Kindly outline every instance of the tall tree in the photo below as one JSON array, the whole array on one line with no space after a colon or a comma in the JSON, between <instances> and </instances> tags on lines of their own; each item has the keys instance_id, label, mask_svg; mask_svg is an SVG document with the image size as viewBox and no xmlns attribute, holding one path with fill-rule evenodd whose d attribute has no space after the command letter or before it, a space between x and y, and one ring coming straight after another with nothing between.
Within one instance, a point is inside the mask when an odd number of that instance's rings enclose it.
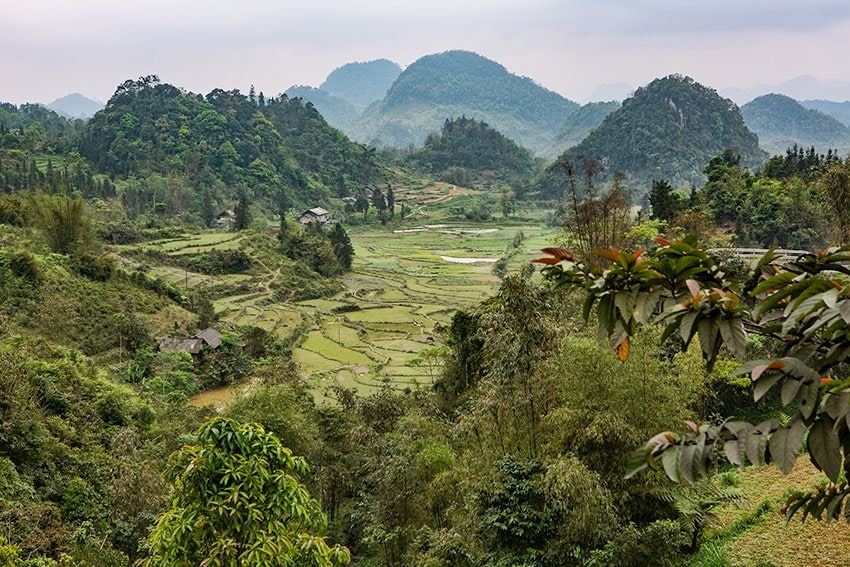
<instances>
[{"instance_id":1,"label":"tall tree","mask_svg":"<svg viewBox=\"0 0 850 567\"><path fill-rule=\"evenodd\" d=\"M298 479L309 471L306 462L281 445L280 440L257 424L241 424L233 419L217 418L203 425L198 432L196 445L185 446L170 457L166 478L173 485L172 506L158 520L148 539L152 555L140 563L145 566L241 565L250 566L296 566L335 567L349 564L351 556L345 547L329 547L322 535L326 527L326 519L317 502Z\"/></svg>"},{"instance_id":2,"label":"tall tree","mask_svg":"<svg viewBox=\"0 0 850 567\"><path fill-rule=\"evenodd\" d=\"M354 248L348 235L340 223L335 223L329 234L329 238L338 261L341 267L346 271L350 270L352 265L354 254Z\"/></svg>"},{"instance_id":3,"label":"tall tree","mask_svg":"<svg viewBox=\"0 0 850 567\"><path fill-rule=\"evenodd\" d=\"M205 188L203 192L202 203L201 216L205 226L212 227L214 222L215 222L216 216L211 193L210 188Z\"/></svg>"},{"instance_id":4,"label":"tall tree","mask_svg":"<svg viewBox=\"0 0 850 567\"><path fill-rule=\"evenodd\" d=\"M655 220L660 220L668 222L672 221L676 216L684 208L684 203L677 193L674 192L670 184L665 180L653 180L649 195L649 200L651 208L651 218Z\"/></svg>"},{"instance_id":5,"label":"tall tree","mask_svg":"<svg viewBox=\"0 0 850 567\"><path fill-rule=\"evenodd\" d=\"M394 210L395 202L394 193L391 185L388 185L387 189L386 198L386 202L388 213L390 218L394 218Z\"/></svg>"},{"instance_id":6,"label":"tall tree","mask_svg":"<svg viewBox=\"0 0 850 567\"><path fill-rule=\"evenodd\" d=\"M240 185L237 196L237 203L234 211L235 215L234 228L237 230L243 230L247 229L250 223L250 213L249 208L250 204L246 188Z\"/></svg>"}]
</instances>

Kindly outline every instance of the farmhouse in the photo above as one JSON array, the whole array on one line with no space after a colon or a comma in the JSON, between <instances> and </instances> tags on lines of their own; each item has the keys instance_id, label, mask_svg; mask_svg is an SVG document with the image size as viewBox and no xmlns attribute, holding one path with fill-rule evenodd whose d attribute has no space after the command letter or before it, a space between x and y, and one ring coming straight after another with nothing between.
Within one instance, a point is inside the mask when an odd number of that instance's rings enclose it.
<instances>
[{"instance_id":1,"label":"farmhouse","mask_svg":"<svg viewBox=\"0 0 850 567\"><path fill-rule=\"evenodd\" d=\"M219 228L228 229L235 223L236 219L236 215L234 211L229 209L226 209L219 214L216 221L216 224Z\"/></svg>"},{"instance_id":2,"label":"farmhouse","mask_svg":"<svg viewBox=\"0 0 850 567\"><path fill-rule=\"evenodd\" d=\"M218 348L221 344L222 340L221 334L213 328L207 328L191 337L183 338L165 338L160 341L159 348L160 352L175 351L183 351L188 353L192 356L193 362L199 362L204 347L214 350Z\"/></svg>"},{"instance_id":3,"label":"farmhouse","mask_svg":"<svg viewBox=\"0 0 850 567\"><path fill-rule=\"evenodd\" d=\"M303 212L299 217L298 222L303 225L307 225L313 222L317 222L323 226L329 224L329 211L320 207L314 207Z\"/></svg>"}]
</instances>

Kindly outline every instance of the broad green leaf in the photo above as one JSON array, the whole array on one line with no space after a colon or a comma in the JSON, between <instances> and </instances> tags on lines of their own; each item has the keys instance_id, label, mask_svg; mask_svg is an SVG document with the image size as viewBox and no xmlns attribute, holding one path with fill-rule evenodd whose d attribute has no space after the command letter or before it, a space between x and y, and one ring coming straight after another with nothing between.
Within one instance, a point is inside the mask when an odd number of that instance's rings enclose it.
<instances>
[{"instance_id":1,"label":"broad green leaf","mask_svg":"<svg viewBox=\"0 0 850 567\"><path fill-rule=\"evenodd\" d=\"M767 375L761 375L758 379L754 381L754 386L753 393L754 401L759 401L779 380L783 376L779 373L772 373Z\"/></svg>"},{"instance_id":2,"label":"broad green leaf","mask_svg":"<svg viewBox=\"0 0 850 567\"><path fill-rule=\"evenodd\" d=\"M850 325L850 300L845 299L838 304L838 310L844 322Z\"/></svg>"},{"instance_id":3,"label":"broad green leaf","mask_svg":"<svg viewBox=\"0 0 850 567\"><path fill-rule=\"evenodd\" d=\"M661 460L665 472L670 479L675 482L679 482L680 479L678 469L679 455L681 448L680 446L674 445L663 452Z\"/></svg>"},{"instance_id":4,"label":"broad green leaf","mask_svg":"<svg viewBox=\"0 0 850 567\"><path fill-rule=\"evenodd\" d=\"M647 460L648 452L646 445L644 445L634 450L631 455L627 465L625 479L630 479L639 472L649 467L648 458Z\"/></svg>"},{"instance_id":5,"label":"broad green leaf","mask_svg":"<svg viewBox=\"0 0 850 567\"><path fill-rule=\"evenodd\" d=\"M681 338L682 338L686 345L689 344L695 331L693 327L696 320L699 314L697 311L690 311L683 316L679 325Z\"/></svg>"},{"instance_id":6,"label":"broad green leaf","mask_svg":"<svg viewBox=\"0 0 850 567\"><path fill-rule=\"evenodd\" d=\"M763 432L753 429L745 436L744 440L745 454L750 461L757 466L762 465L762 458L768 439L766 432Z\"/></svg>"},{"instance_id":7,"label":"broad green leaf","mask_svg":"<svg viewBox=\"0 0 850 567\"><path fill-rule=\"evenodd\" d=\"M796 461L797 456L800 450L805 430L805 426L801 417L798 413L789 423L786 427L781 428L773 433L770 438L768 446L772 459L784 474L788 474Z\"/></svg>"},{"instance_id":8,"label":"broad green leaf","mask_svg":"<svg viewBox=\"0 0 850 567\"><path fill-rule=\"evenodd\" d=\"M840 445L838 435L834 429L832 421L827 418L816 421L810 429L808 437L808 449L814 463L817 467L823 471L832 482L837 482L841 469Z\"/></svg>"},{"instance_id":9,"label":"broad green leaf","mask_svg":"<svg viewBox=\"0 0 850 567\"><path fill-rule=\"evenodd\" d=\"M800 380L789 378L784 381L781 390L781 400L783 405L787 405L794 400L799 390L803 383L802 380Z\"/></svg>"},{"instance_id":10,"label":"broad green leaf","mask_svg":"<svg viewBox=\"0 0 850 567\"><path fill-rule=\"evenodd\" d=\"M800 412L806 420L812 415L812 414L816 408L819 390L819 380L804 382L797 395L797 399L799 403Z\"/></svg>"},{"instance_id":11,"label":"broad green leaf","mask_svg":"<svg viewBox=\"0 0 850 567\"><path fill-rule=\"evenodd\" d=\"M710 359L714 358L718 344L717 340L720 335L715 318L701 318L697 324L701 349L705 356Z\"/></svg>"},{"instance_id":12,"label":"broad green leaf","mask_svg":"<svg viewBox=\"0 0 850 567\"><path fill-rule=\"evenodd\" d=\"M694 483L693 470L694 461L697 457L697 445L692 444L682 445L679 458L679 473L682 478L689 483Z\"/></svg>"},{"instance_id":13,"label":"broad green leaf","mask_svg":"<svg viewBox=\"0 0 850 567\"><path fill-rule=\"evenodd\" d=\"M743 324L743 319L740 317L733 317L728 319L721 319L719 322L719 328L723 341L735 357L739 359L744 357L746 352L746 334Z\"/></svg>"},{"instance_id":14,"label":"broad green leaf","mask_svg":"<svg viewBox=\"0 0 850 567\"><path fill-rule=\"evenodd\" d=\"M734 465L739 466L743 466L741 455L739 448L739 444L737 439L732 440L724 442L724 453L728 461Z\"/></svg>"},{"instance_id":15,"label":"broad green leaf","mask_svg":"<svg viewBox=\"0 0 850 567\"><path fill-rule=\"evenodd\" d=\"M836 393L830 392L825 395L824 408L833 420L837 422L844 417L850 412L850 392L843 390Z\"/></svg>"}]
</instances>

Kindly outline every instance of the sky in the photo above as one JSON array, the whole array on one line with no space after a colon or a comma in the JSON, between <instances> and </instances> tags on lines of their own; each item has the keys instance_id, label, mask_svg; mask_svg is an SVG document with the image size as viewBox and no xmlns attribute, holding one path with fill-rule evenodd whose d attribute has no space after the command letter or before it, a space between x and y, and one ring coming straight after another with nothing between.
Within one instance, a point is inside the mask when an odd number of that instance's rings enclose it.
<instances>
[{"instance_id":1,"label":"sky","mask_svg":"<svg viewBox=\"0 0 850 567\"><path fill-rule=\"evenodd\" d=\"M425 0L250 0L242 2L211 0L7 0L0 17L0 102L48 102L75 92L105 103L122 81L152 74L190 92L205 94L216 88L248 90L252 84L267 96L276 96L293 85L319 86L333 69L350 62L388 58L404 67L424 55L457 49L474 51L576 102L587 102L605 85L624 83L634 88L676 72L718 90L780 84L801 75L850 84L850 66L845 63L850 42L850 2L843 0Z\"/></svg>"}]
</instances>

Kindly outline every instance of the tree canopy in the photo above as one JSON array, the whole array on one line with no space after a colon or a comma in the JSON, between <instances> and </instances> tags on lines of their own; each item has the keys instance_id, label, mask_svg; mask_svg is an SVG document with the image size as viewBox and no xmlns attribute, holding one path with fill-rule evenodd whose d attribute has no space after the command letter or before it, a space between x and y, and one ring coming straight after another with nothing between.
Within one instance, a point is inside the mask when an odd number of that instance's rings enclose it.
<instances>
[{"instance_id":1,"label":"tree canopy","mask_svg":"<svg viewBox=\"0 0 850 567\"><path fill-rule=\"evenodd\" d=\"M147 566L203 565L214 566L233 565L262 566L266 565L332 567L349 564L351 556L345 547L329 547L322 536L327 522L317 501L311 497L298 479L309 471L306 462L281 445L280 441L257 424L241 424L231 419L217 418L203 425L198 432L196 445L185 446L171 457L165 478L174 485L171 508L161 516L149 537L151 555L141 563Z\"/></svg>"}]
</instances>

